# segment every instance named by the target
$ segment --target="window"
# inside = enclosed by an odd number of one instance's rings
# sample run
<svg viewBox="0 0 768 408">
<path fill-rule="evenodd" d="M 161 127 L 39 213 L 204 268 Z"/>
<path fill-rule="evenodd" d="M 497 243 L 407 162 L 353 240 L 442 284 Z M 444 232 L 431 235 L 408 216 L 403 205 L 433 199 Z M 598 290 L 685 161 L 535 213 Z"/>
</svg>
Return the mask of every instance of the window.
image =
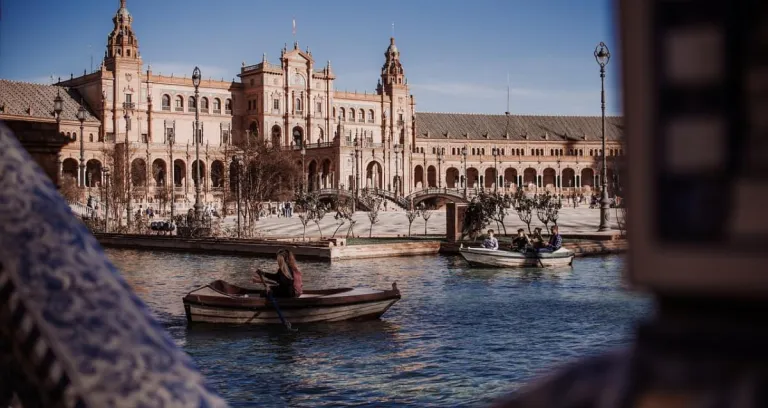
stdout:
<svg viewBox="0 0 768 408">
<path fill-rule="evenodd" d="M 316 112 L 317 114 L 321 114 L 322 112 L 322 102 L 317 102 L 316 105 Z"/>
<path fill-rule="evenodd" d="M 296 98 L 295 103 L 295 109 L 297 112 L 301 112 L 303 111 L 302 100 L 301 98 Z"/>
<path fill-rule="evenodd" d="M 225 113 L 230 114 L 232 113 L 232 103 L 231 99 L 227 99 L 225 103 Z"/>
<path fill-rule="evenodd" d="M 201 100 L 201 111 L 208 114 L 209 104 L 208 98 L 204 97 Z"/>
<path fill-rule="evenodd" d="M 170 111 L 171 100 L 169 95 L 165 94 L 162 97 L 162 110 L 165 111 Z"/>
<path fill-rule="evenodd" d="M 230 131 L 228 130 L 222 130 L 221 144 L 229 144 L 230 142 Z"/>
<path fill-rule="evenodd" d="M 280 109 L 280 105 L 279 100 L 280 99 L 277 98 L 273 99 L 273 110 L 278 110 Z"/>
<path fill-rule="evenodd" d="M 358 118 L 359 122 L 365 122 L 365 112 L 362 108 L 359 112 Z"/>
<path fill-rule="evenodd" d="M 344 108 L 340 108 L 340 119 L 341 121 L 345 121 L 346 119 L 345 114 L 345 110 Z"/>
<path fill-rule="evenodd" d="M 114 142 L 115 140 L 115 133 L 113 132 L 107 132 L 105 135 L 105 141 L 108 142 Z"/>
<path fill-rule="evenodd" d="M 126 93 L 125 96 L 125 102 L 127 105 L 131 105 L 132 103 L 132 94 Z"/>
<path fill-rule="evenodd" d="M 373 123 L 374 121 L 374 112 L 373 110 L 369 110 L 368 115 L 368 122 Z"/>
<path fill-rule="evenodd" d="M 146 133 L 142 133 L 141 135 L 141 139 L 142 143 L 147 143 L 148 141 L 148 134 Z"/>
<path fill-rule="evenodd" d="M 175 111 L 183 111 L 184 107 L 184 101 L 182 96 L 177 96 L 175 100 Z"/>
<path fill-rule="evenodd" d="M 191 95 L 188 99 L 188 108 L 190 111 L 194 111 L 196 108 L 196 101 L 194 97 L 192 96 Z"/>
<path fill-rule="evenodd" d="M 248 111 L 251 111 L 252 109 L 252 102 L 250 99 L 248 102 Z"/>
<path fill-rule="evenodd" d="M 350 109 L 349 117 L 349 121 L 352 122 L 356 121 L 355 120 L 355 116 L 356 112 L 355 109 Z"/>
</svg>

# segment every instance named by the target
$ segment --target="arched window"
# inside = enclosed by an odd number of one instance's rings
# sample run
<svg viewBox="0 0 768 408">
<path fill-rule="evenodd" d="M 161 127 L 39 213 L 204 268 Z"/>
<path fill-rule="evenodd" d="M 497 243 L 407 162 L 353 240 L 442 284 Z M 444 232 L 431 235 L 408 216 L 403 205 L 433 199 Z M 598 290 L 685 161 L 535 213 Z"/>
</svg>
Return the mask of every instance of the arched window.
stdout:
<svg viewBox="0 0 768 408">
<path fill-rule="evenodd" d="M 295 109 L 297 112 L 301 112 L 303 111 L 302 100 L 300 97 L 295 99 Z"/>
<path fill-rule="evenodd" d="M 368 115 L 368 122 L 374 123 L 374 112 L 373 110 L 369 110 Z"/>
<path fill-rule="evenodd" d="M 205 113 L 208 113 L 209 106 L 209 102 L 207 97 L 203 97 L 201 100 L 201 111 Z"/>
<path fill-rule="evenodd" d="M 184 100 L 182 96 L 177 96 L 175 99 L 175 111 L 183 111 L 184 107 Z"/>
<path fill-rule="evenodd" d="M 340 115 L 341 121 L 346 121 L 345 110 L 344 108 L 340 108 Z"/>
<path fill-rule="evenodd" d="M 89 142 L 93 142 L 94 140 L 94 138 L 92 132 L 89 136 Z"/>
<path fill-rule="evenodd" d="M 225 103 L 225 113 L 230 114 L 232 113 L 232 103 L 231 99 L 227 99 Z"/>
<path fill-rule="evenodd" d="M 362 109 L 360 109 L 359 112 L 359 117 L 358 115 L 359 122 L 365 122 L 365 111 Z"/>
<path fill-rule="evenodd" d="M 170 111 L 171 109 L 171 99 L 169 95 L 165 94 L 162 97 L 162 110 L 165 111 Z"/>
<path fill-rule="evenodd" d="M 190 111 L 194 111 L 196 108 L 196 102 L 194 97 L 192 96 L 191 95 L 188 99 L 188 108 Z"/>
<path fill-rule="evenodd" d="M 354 108 L 351 108 L 349 114 L 349 121 L 354 122 L 355 120 L 355 116 L 356 112 Z"/>
<path fill-rule="evenodd" d="M 221 102 L 219 98 L 215 98 L 213 104 L 213 113 L 221 113 Z"/>
<path fill-rule="evenodd" d="M 127 51 L 127 56 L 131 57 L 130 56 L 131 54 L 131 50 L 129 48 Z"/>
<path fill-rule="evenodd" d="M 436 154 L 436 149 L 434 146 L 432 149 L 432 154 Z"/>
</svg>

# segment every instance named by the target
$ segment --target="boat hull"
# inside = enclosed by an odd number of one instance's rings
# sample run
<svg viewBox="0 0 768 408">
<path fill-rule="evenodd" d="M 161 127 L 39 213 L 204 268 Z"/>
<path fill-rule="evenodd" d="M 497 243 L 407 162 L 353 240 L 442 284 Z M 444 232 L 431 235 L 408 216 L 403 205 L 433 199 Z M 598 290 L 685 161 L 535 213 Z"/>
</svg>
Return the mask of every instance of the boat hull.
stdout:
<svg viewBox="0 0 768 408">
<path fill-rule="evenodd" d="M 473 265 L 491 267 L 554 267 L 567 266 L 571 265 L 575 255 L 570 251 L 561 249 L 553 253 L 523 253 L 511 251 L 497 250 L 491 250 L 483 248 L 461 248 L 460 253 L 464 259 Z"/>
<path fill-rule="evenodd" d="M 293 325 L 310 323 L 367 320 L 378 319 L 401 297 L 398 289 L 393 284 L 393 290 L 384 291 L 361 289 L 335 289 L 324 291 L 310 291 L 298 298 L 276 298 L 278 305 L 284 318 Z M 246 289 L 227 284 L 229 288 L 235 287 L 238 293 L 229 293 L 214 283 L 191 292 L 183 298 L 188 323 L 232 324 L 237 325 L 260 325 L 283 324 L 275 308 L 262 291 Z"/>
</svg>

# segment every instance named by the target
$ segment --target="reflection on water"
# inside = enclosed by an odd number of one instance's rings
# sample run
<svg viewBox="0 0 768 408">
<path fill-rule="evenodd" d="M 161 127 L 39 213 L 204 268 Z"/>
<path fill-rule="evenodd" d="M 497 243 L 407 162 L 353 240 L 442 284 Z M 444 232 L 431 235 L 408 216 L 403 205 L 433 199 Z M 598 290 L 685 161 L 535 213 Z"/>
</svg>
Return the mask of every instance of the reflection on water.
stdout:
<svg viewBox="0 0 768 408">
<path fill-rule="evenodd" d="M 303 262 L 305 288 L 326 288 L 348 286 L 387 288 L 396 280 L 403 296 L 380 321 L 301 326 L 298 332 L 289 332 L 280 327 L 187 327 L 181 299 L 185 293 L 216 278 L 248 286 L 254 269 L 274 270 L 275 261 L 236 257 L 119 250 L 108 250 L 108 254 L 175 339 L 193 358 L 215 388 L 234 406 L 327 406 L 350 405 L 396 406 L 452 406 L 485 403 L 501 392 L 514 388 L 556 363 L 624 344 L 633 321 L 648 312 L 649 300 L 628 294 L 620 289 L 621 256 L 577 259 L 572 268 L 503 270 L 470 268 L 458 257 L 419 257 L 379 259 L 333 263 Z"/>
</svg>

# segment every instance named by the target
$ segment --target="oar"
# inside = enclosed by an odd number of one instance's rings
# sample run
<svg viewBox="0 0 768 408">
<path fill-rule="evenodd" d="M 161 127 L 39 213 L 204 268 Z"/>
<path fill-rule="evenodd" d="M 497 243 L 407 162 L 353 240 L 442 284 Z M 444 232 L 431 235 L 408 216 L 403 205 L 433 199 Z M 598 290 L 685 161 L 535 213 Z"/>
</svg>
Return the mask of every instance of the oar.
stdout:
<svg viewBox="0 0 768 408">
<path fill-rule="evenodd" d="M 272 295 L 269 287 L 266 283 L 262 274 L 257 272 L 257 275 L 261 278 L 262 283 L 265 287 L 265 292 L 267 297 L 272 303 L 277 312 L 278 315 L 281 321 L 288 330 L 293 331 L 297 331 L 297 329 L 293 328 L 289 322 L 285 320 L 279 307 L 276 301 Z"/>
</svg>

